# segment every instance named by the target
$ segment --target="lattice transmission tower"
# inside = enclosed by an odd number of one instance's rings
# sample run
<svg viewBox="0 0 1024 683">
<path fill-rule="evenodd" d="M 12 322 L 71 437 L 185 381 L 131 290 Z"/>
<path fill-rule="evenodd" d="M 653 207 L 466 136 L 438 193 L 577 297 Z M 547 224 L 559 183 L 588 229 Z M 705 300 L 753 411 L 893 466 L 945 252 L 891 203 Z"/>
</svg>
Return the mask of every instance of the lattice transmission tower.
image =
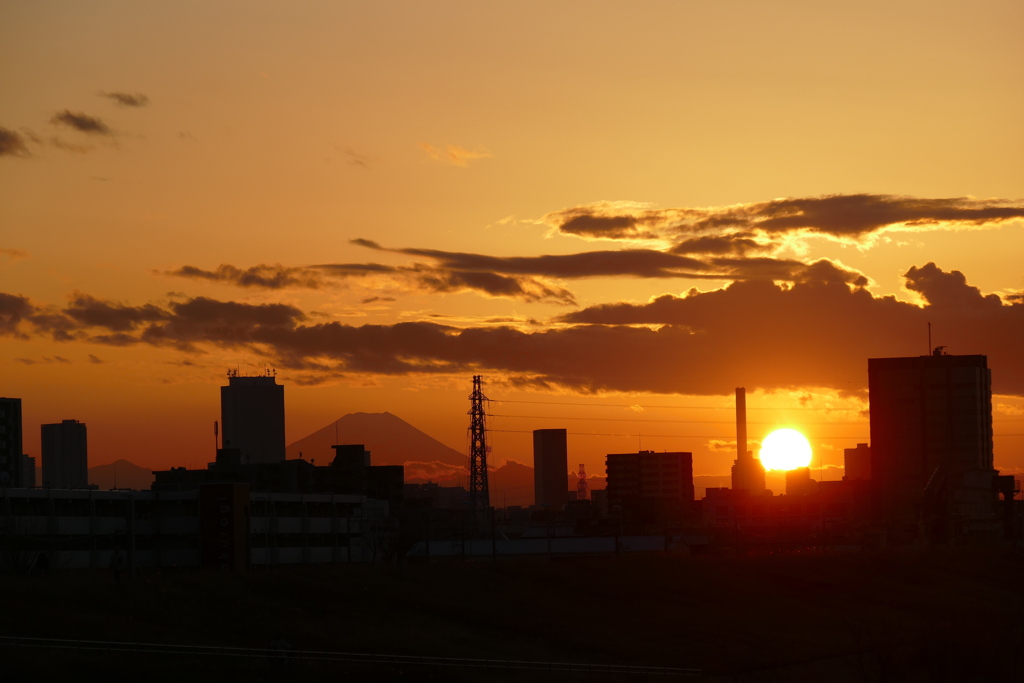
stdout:
<svg viewBox="0 0 1024 683">
<path fill-rule="evenodd" d="M 577 500 L 590 500 L 587 476 L 584 464 L 580 464 L 578 472 L 577 493 Z"/>
<path fill-rule="evenodd" d="M 471 508 L 479 520 L 484 520 L 489 507 L 489 492 L 487 462 L 487 456 L 490 449 L 486 443 L 486 415 L 483 403 L 488 400 L 481 390 L 482 376 L 478 375 L 473 377 L 473 392 L 470 397 L 471 403 L 471 410 L 467 413 L 471 416 L 470 431 L 471 444 L 470 449 L 470 482 L 469 495 Z"/>
</svg>

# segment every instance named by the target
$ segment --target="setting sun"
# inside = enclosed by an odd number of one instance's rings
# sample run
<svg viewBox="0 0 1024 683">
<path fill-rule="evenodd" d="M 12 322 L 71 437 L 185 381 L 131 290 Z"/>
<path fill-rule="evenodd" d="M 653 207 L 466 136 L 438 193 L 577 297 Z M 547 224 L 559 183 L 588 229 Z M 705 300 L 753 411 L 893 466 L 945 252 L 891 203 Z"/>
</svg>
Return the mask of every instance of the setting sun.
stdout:
<svg viewBox="0 0 1024 683">
<path fill-rule="evenodd" d="M 801 467 L 805 467 L 810 464 L 812 452 L 808 440 L 798 431 L 786 428 L 775 430 L 764 439 L 760 453 L 761 462 L 766 470 L 789 470 Z"/>
</svg>

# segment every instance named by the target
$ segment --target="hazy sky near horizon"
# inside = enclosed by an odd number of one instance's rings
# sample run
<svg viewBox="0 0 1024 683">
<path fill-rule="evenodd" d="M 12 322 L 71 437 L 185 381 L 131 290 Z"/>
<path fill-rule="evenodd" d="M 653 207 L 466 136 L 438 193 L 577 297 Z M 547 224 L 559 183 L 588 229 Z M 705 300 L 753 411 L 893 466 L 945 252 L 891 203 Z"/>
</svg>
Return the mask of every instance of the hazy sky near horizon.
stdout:
<svg viewBox="0 0 1024 683">
<path fill-rule="evenodd" d="M 484 374 L 491 399 L 536 403 L 492 403 L 493 457 L 530 463 L 530 429 L 568 427 L 571 459 L 601 473 L 604 454 L 646 448 L 693 451 L 696 474 L 726 474 L 730 463 L 732 389 L 747 386 L 754 440 L 775 426 L 794 426 L 813 438 L 817 464 L 842 466 L 842 449 L 866 440 L 867 357 L 922 355 L 931 321 L 934 341 L 955 353 L 988 355 L 995 383 L 997 467 L 1024 471 L 1024 268 L 1024 89 L 1024 5 L 1018 2 L 588 2 L 89 2 L 7 2 L 0 9 L 0 393 L 23 398 L 27 453 L 38 455 L 38 424 L 72 418 L 88 423 L 92 465 L 123 458 L 154 468 L 213 460 L 212 427 L 225 371 L 276 368 L 286 391 L 289 442 L 347 413 L 388 411 L 463 451 L 472 374 Z"/>
</svg>

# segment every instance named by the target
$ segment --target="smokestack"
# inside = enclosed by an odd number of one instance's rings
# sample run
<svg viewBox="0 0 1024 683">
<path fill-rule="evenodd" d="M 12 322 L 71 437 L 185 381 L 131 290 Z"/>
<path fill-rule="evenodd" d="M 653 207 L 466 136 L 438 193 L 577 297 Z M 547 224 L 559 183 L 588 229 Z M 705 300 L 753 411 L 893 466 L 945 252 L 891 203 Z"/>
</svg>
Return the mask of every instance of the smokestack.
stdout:
<svg viewBox="0 0 1024 683">
<path fill-rule="evenodd" d="M 742 461 L 746 459 L 747 455 L 747 432 L 746 411 L 745 388 L 735 388 L 736 416 L 737 452 L 737 461 Z"/>
</svg>

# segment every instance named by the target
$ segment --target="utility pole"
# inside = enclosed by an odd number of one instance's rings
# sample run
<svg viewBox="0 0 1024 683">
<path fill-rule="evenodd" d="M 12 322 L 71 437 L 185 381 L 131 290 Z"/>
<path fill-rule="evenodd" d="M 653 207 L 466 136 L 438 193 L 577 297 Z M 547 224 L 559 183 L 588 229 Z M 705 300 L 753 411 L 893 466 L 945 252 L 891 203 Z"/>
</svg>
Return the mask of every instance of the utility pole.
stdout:
<svg viewBox="0 0 1024 683">
<path fill-rule="evenodd" d="M 489 449 L 486 444 L 486 416 L 483 405 L 484 401 L 489 400 L 481 393 L 482 376 L 477 375 L 473 377 L 473 392 L 470 397 L 471 409 L 468 413 L 471 417 L 470 430 L 471 434 L 470 461 L 470 486 L 469 495 L 472 514 L 481 528 L 486 524 L 489 505 L 489 492 L 487 462 L 487 456 Z"/>
</svg>

